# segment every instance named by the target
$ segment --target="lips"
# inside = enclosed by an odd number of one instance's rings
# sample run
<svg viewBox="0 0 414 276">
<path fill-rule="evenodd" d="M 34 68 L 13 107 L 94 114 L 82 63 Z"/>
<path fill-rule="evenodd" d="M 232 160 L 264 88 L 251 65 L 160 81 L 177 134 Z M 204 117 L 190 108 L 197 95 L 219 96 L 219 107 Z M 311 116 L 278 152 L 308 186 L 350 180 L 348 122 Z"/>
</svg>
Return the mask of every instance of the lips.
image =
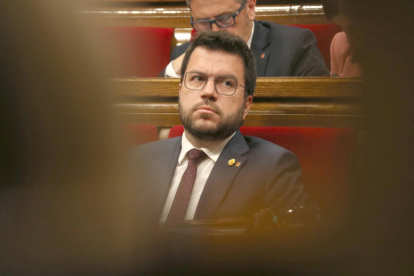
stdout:
<svg viewBox="0 0 414 276">
<path fill-rule="evenodd" d="M 209 106 L 204 105 L 199 107 L 195 110 L 197 111 L 205 113 L 217 113 L 213 108 Z"/>
</svg>

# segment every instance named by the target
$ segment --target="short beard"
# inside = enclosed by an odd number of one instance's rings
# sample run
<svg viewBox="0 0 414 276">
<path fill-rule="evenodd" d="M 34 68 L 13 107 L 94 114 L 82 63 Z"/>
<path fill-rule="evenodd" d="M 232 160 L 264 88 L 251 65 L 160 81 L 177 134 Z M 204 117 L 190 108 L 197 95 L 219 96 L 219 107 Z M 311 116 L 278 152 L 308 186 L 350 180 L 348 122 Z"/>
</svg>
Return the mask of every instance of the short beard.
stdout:
<svg viewBox="0 0 414 276">
<path fill-rule="evenodd" d="M 205 98 L 204 102 L 195 106 L 188 112 L 183 111 L 179 99 L 179 113 L 180 119 L 186 131 L 196 138 L 202 141 L 214 141 L 223 140 L 229 137 L 237 130 L 243 125 L 244 105 L 239 109 L 236 114 L 235 114 L 223 119 L 221 110 L 214 104 L 215 103 Z M 194 112 L 202 105 L 207 105 L 214 109 L 221 119 L 215 128 L 205 128 L 201 126 L 196 126 L 191 117 Z M 212 115 L 203 113 L 205 114 L 201 114 L 201 119 L 207 119 Z"/>
</svg>

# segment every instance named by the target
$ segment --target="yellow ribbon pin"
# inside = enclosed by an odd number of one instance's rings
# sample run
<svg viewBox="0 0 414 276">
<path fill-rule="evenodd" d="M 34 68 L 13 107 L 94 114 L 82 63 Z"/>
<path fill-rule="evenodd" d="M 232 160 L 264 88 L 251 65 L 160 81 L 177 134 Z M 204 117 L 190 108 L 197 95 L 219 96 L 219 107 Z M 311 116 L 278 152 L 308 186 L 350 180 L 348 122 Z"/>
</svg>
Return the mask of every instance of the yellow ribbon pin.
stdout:
<svg viewBox="0 0 414 276">
<path fill-rule="evenodd" d="M 235 159 L 232 159 L 228 161 L 228 165 L 231 166 L 233 166 L 235 163 Z"/>
</svg>

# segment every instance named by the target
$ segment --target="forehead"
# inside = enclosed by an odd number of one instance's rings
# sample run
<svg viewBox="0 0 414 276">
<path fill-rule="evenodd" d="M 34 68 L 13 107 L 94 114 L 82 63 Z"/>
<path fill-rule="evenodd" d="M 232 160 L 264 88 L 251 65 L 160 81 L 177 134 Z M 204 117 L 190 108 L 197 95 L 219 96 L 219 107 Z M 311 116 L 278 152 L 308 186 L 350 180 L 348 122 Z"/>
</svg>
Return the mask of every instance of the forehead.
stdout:
<svg viewBox="0 0 414 276">
<path fill-rule="evenodd" d="M 186 72 L 191 71 L 197 71 L 208 74 L 215 75 L 225 75 L 232 76 L 237 78 L 240 84 L 244 83 L 244 65 L 241 57 L 234 54 L 229 53 L 219 50 L 209 50 L 202 47 L 196 47 L 190 57 L 186 70 Z"/>
<path fill-rule="evenodd" d="M 223 14 L 233 14 L 242 4 L 233 0 L 191 0 L 191 13 L 194 19 L 212 19 Z"/>
</svg>

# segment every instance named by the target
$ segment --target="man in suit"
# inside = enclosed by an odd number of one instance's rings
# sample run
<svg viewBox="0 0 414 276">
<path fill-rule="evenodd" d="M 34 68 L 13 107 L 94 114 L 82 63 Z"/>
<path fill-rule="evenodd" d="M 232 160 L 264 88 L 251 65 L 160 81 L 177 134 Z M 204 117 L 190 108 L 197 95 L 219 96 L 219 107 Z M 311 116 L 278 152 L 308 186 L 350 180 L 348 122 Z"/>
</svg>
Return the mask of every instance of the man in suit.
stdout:
<svg viewBox="0 0 414 276">
<path fill-rule="evenodd" d="M 208 1 L 200 0 L 187 0 L 187 4 L 191 11 L 191 24 L 197 32 L 209 30 L 216 31 L 222 30 L 239 36 L 246 42 L 256 58 L 257 74 L 260 77 L 289 76 L 328 76 L 330 71 L 326 68 L 324 60 L 317 46 L 316 38 L 310 30 L 306 29 L 280 25 L 265 21 L 255 21 L 255 12 L 256 0 L 212 0 Z M 160 76 L 173 77 L 179 77 L 181 66 L 185 51 L 191 43 L 187 42 L 175 48 L 171 56 L 172 61 L 160 74 Z"/>
<path fill-rule="evenodd" d="M 151 212 L 151 223 L 168 224 L 178 204 L 181 209 L 181 216 L 172 226 L 183 220 L 251 216 L 261 209 L 268 208 L 278 216 L 293 207 L 311 203 L 308 197 L 303 191 L 303 187 L 300 182 L 301 170 L 297 157 L 289 151 L 270 142 L 254 137 L 242 136 L 239 130 L 251 107 L 256 83 L 256 70 L 253 57 L 245 42 L 240 37 L 224 32 L 204 32 L 192 44 L 185 55 L 181 69 L 182 77 L 179 86 L 179 113 L 184 129 L 184 136 L 155 142 L 132 148 L 131 153 L 133 163 L 132 168 L 140 182 L 141 211 L 145 213 Z M 191 156 L 193 151 L 201 153 L 202 157 L 194 162 Z M 188 191 L 187 199 L 183 201 L 182 196 Z M 193 176 L 192 185 L 187 184 Z"/>
</svg>

